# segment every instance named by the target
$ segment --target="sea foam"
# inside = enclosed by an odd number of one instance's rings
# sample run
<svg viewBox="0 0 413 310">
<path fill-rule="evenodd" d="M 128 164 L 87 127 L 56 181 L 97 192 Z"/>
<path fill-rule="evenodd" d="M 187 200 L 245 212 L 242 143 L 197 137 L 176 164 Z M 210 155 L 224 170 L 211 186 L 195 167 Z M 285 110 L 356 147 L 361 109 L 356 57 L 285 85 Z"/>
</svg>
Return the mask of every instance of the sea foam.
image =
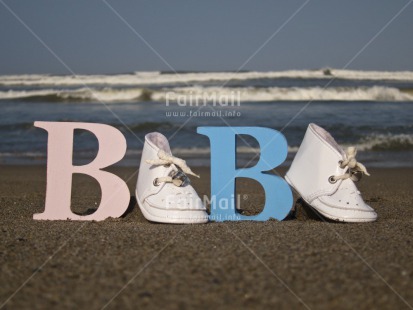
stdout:
<svg viewBox="0 0 413 310">
<path fill-rule="evenodd" d="M 106 102 L 110 103 L 123 102 L 133 102 L 152 101 L 161 102 L 179 100 L 187 102 L 193 101 L 198 98 L 210 99 L 215 98 L 235 98 L 241 102 L 302 101 L 380 101 L 384 102 L 405 101 L 413 101 L 413 95 L 402 91 L 396 88 L 380 86 L 366 87 L 332 87 L 328 88 L 316 87 L 269 87 L 265 88 L 245 87 L 211 87 L 194 86 L 190 87 L 180 87 L 155 89 L 141 88 L 100 88 L 84 87 L 72 89 L 52 89 L 18 90 L 0 91 L 0 100 L 14 100 L 18 99 L 35 100 L 50 102 L 68 101 L 71 102 Z"/>
<path fill-rule="evenodd" d="M 249 72 L 206 72 L 184 73 L 180 72 L 176 73 L 146 72 L 137 72 L 130 74 L 96 75 L 10 75 L 0 76 L 0 85 L 7 86 L 72 86 L 103 85 L 114 86 L 119 85 L 140 86 L 151 85 L 189 85 L 194 83 L 213 82 L 220 82 L 224 84 L 230 81 L 240 81 L 262 79 L 322 79 L 329 80 L 334 79 L 383 81 L 402 81 L 413 82 L 413 71 L 364 71 L 333 69 L 327 70 L 295 70 L 279 71 L 257 72 L 253 71 Z"/>
</svg>

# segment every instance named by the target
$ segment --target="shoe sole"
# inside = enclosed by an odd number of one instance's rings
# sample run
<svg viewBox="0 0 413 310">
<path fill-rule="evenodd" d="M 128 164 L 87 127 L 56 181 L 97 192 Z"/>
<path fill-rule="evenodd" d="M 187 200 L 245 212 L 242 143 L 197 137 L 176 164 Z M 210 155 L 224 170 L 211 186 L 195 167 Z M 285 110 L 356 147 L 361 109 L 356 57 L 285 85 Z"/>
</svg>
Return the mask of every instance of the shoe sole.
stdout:
<svg viewBox="0 0 413 310">
<path fill-rule="evenodd" d="M 167 215 L 167 211 L 165 212 L 165 216 L 159 216 L 155 215 L 147 209 L 151 209 L 141 202 L 137 194 L 136 189 L 135 191 L 135 196 L 139 207 L 141 211 L 144 216 L 148 221 L 160 223 L 179 224 L 200 224 L 207 223 L 209 219 L 209 216 L 203 217 L 177 218 L 168 217 Z M 201 213 L 205 211 L 203 211 L 191 211 L 197 213 Z M 179 212 L 183 212 L 181 211 L 176 211 Z"/>
<path fill-rule="evenodd" d="M 285 175 L 285 179 L 288 184 L 299 194 L 302 200 L 316 212 L 321 215 L 328 219 L 335 221 L 342 222 L 356 223 L 367 222 L 372 222 L 376 221 L 376 219 L 356 218 L 344 218 L 335 216 L 328 213 L 313 206 L 307 201 L 305 200 L 300 192 L 292 183 L 290 179 L 286 176 Z"/>
</svg>

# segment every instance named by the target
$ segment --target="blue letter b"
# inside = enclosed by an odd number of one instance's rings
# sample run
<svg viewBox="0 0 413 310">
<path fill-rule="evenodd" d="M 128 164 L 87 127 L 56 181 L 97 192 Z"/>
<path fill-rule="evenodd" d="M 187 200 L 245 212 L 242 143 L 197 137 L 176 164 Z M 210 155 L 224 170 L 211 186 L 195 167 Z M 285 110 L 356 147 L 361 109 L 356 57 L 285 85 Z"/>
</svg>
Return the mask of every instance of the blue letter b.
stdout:
<svg viewBox="0 0 413 310">
<path fill-rule="evenodd" d="M 286 139 L 281 133 L 273 129 L 258 127 L 198 127 L 196 132 L 208 136 L 210 140 L 211 156 L 211 209 L 210 220 L 215 221 L 233 221 L 244 220 L 265 221 L 271 218 L 281 220 L 285 218 L 292 207 L 293 199 L 291 190 L 287 183 L 280 177 L 262 172 L 268 171 L 278 166 L 285 160 L 288 150 Z M 240 214 L 236 211 L 235 190 L 235 179 L 238 177 L 250 178 L 256 180 L 263 186 L 265 193 L 265 204 L 263 210 L 260 214 L 252 216 L 245 216 Z M 253 136 L 259 142 L 261 155 L 259 161 L 254 167 L 238 169 L 236 167 L 236 135 L 242 135 L 240 134 Z"/>
</svg>

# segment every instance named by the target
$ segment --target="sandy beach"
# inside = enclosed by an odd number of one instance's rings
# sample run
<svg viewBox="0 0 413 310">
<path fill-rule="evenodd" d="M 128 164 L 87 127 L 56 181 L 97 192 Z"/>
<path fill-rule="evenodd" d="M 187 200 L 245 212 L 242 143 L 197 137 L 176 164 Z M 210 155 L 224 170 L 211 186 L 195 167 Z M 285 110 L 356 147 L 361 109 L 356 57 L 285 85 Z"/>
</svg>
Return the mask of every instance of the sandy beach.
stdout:
<svg viewBox="0 0 413 310">
<path fill-rule="evenodd" d="M 413 37 L 413 1 L 404 1 L 161 1 L 27 1 L 0 0 L 0 35 L 2 39 L 0 67 L 0 309 L 94 310 L 99 309 L 210 309 L 413 310 Z M 345 179 L 348 185 L 340 183 L 334 197 L 317 203 L 334 208 L 331 218 L 351 218 L 341 209 L 354 206 L 352 220 L 375 219 L 375 214 L 361 202 L 350 182 L 365 174 L 357 185 L 365 201 L 379 214 L 376 222 L 348 223 L 329 221 L 317 213 L 293 191 L 294 198 L 281 215 L 281 192 L 271 188 L 272 214 L 283 221 L 262 214 L 269 221 L 232 221 L 185 225 L 153 223 L 145 218 L 136 202 L 135 189 L 140 166 L 139 198 L 146 198 L 147 184 L 167 183 L 187 185 L 182 175 L 155 172 L 173 164 L 190 176 L 192 184 L 211 215 L 211 206 L 221 208 L 232 207 L 232 200 L 216 199 L 216 181 L 211 198 L 211 166 L 222 181 L 227 169 L 254 167 L 258 162 L 276 169 L 271 172 L 283 177 L 293 163 L 297 168 L 291 180 L 309 200 L 325 193 L 317 178 L 331 169 L 348 168 L 321 176 L 324 182 Z M 56 209 L 43 217 L 68 218 L 55 207 L 67 207 L 67 192 L 51 189 L 47 198 L 47 162 L 61 177 L 69 160 L 75 166 L 100 167 L 118 161 L 107 169 L 125 181 L 120 198 L 104 193 L 111 205 L 100 213 L 104 221 L 34 220 L 33 215 L 44 213 L 46 199 Z M 78 215 L 92 215 L 99 207 L 102 195 L 99 182 L 87 175 L 75 174 L 72 181 L 71 210 Z M 246 217 L 260 214 L 267 200 L 261 183 L 241 177 L 235 181 L 238 212 Z M 165 208 L 173 207 L 174 221 L 193 221 L 192 212 L 176 212 L 177 200 L 182 207 L 192 204 L 184 200 L 194 196 L 192 189 L 163 188 L 150 207 L 156 218 L 165 219 Z M 209 220 L 203 210 L 195 216 L 202 221 Z M 113 183 L 107 183 L 112 194 L 120 188 Z M 130 205 L 120 218 L 106 218 L 107 213 L 117 217 Z M 50 182 L 69 184 L 62 178 Z M 231 218 L 219 213 L 214 219 Z M 51 201 L 50 193 L 58 197 Z"/>
<path fill-rule="evenodd" d="M 412 169 L 370 169 L 372 177 L 363 179 L 359 185 L 365 199 L 380 215 L 376 223 L 358 224 L 331 223 L 320 220 L 299 203 L 295 205 L 296 219 L 283 221 L 224 223 L 210 223 L 203 225 L 163 225 L 146 222 L 131 196 L 130 211 L 122 218 L 101 222 L 33 221 L 32 214 L 41 212 L 44 206 L 46 168 L 39 166 L 1 166 L 0 171 L 1 225 L 0 258 L 1 262 L 0 303 L 5 309 L 28 308 L 41 309 L 54 307 L 90 309 L 113 308 L 225 308 L 342 309 L 408 309 L 413 303 L 413 245 L 411 237 L 413 232 Z M 87 212 L 99 203 L 99 189 L 96 182 L 81 176 L 75 176 L 72 203 L 75 211 Z M 259 185 L 253 182 L 239 182 L 238 189 L 243 198 L 241 206 L 246 214 L 258 212 L 264 198 Z M 192 181 L 200 195 L 209 194 L 209 168 L 197 168 L 203 178 Z M 115 173 L 127 181 L 133 196 L 136 180 L 136 168 L 114 168 Z"/>
</svg>

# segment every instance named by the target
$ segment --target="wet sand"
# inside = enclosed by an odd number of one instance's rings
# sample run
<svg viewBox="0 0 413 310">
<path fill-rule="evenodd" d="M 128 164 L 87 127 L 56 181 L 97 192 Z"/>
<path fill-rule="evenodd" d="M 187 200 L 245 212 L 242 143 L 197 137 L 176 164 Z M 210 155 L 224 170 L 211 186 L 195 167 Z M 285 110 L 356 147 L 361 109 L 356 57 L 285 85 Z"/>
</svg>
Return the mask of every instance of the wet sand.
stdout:
<svg viewBox="0 0 413 310">
<path fill-rule="evenodd" d="M 379 214 L 378 222 L 358 224 L 334 223 L 322 221 L 299 203 L 296 204 L 296 219 L 286 221 L 209 223 L 204 225 L 169 225 L 148 223 L 143 217 L 132 196 L 129 212 L 122 219 L 110 219 L 102 222 L 32 221 L 33 214 L 43 212 L 45 196 L 46 167 L 0 166 L 0 227 L 1 231 L 0 252 L 0 306 L 6 302 L 5 309 L 27 308 L 41 309 L 54 307 L 90 309 L 113 308 L 169 308 L 173 309 L 210 308 L 327 309 L 409 309 L 413 304 L 413 230 L 412 169 L 368 169 L 373 176 L 363 179 L 359 185 L 365 199 Z M 78 212 L 86 212 L 99 204 L 99 186 L 87 177 L 76 176 L 72 198 L 73 208 Z M 264 198 L 260 186 L 253 181 L 237 183 L 242 199 L 241 207 L 246 214 L 258 212 Z M 201 173 L 202 179 L 192 181 L 200 195 L 210 193 L 209 169 L 193 169 Z M 136 168 L 114 168 L 115 172 L 127 182 L 133 197 L 136 180 Z"/>
</svg>

